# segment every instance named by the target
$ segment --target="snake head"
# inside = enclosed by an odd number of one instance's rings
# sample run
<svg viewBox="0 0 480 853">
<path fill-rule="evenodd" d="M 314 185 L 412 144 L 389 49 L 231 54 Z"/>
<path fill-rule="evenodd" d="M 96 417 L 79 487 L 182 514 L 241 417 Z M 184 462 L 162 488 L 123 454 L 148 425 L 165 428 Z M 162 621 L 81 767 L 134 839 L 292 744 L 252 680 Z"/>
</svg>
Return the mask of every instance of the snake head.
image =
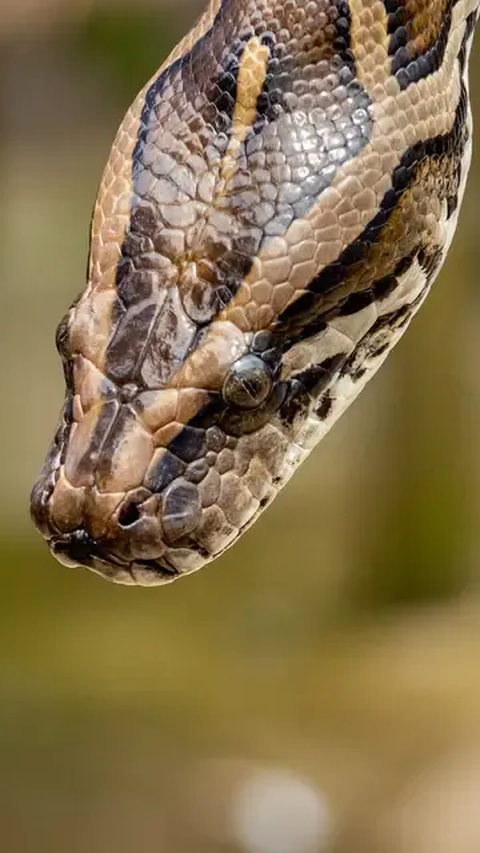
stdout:
<svg viewBox="0 0 480 853">
<path fill-rule="evenodd" d="M 315 398 L 303 384 L 294 382 L 281 354 L 285 335 L 275 336 L 274 322 L 297 288 L 306 287 L 314 269 L 314 246 L 307 223 L 297 223 L 347 155 L 346 149 L 311 156 L 306 167 L 297 162 L 299 146 L 309 150 L 322 143 L 324 128 L 320 114 L 292 123 L 288 91 L 283 96 L 280 86 L 297 87 L 294 78 L 280 71 L 268 22 L 259 36 L 246 26 L 243 12 L 211 18 L 211 7 L 195 30 L 135 100 L 120 128 L 102 179 L 93 214 L 87 288 L 58 327 L 57 344 L 64 365 L 67 393 L 56 436 L 31 496 L 32 518 L 57 558 L 68 565 L 82 565 L 123 583 L 164 583 L 204 565 L 231 545 L 272 499 L 306 453 L 298 439 Z M 353 76 L 347 68 L 342 80 L 333 54 L 337 47 L 344 48 L 343 19 L 339 13 L 338 31 L 324 20 L 325 44 L 320 53 L 312 43 L 312 59 L 333 65 L 322 96 L 325 110 L 333 108 L 332 82 L 340 87 Z M 353 86 L 346 116 L 352 152 L 366 143 L 369 120 L 366 93 Z M 267 97 L 272 68 L 277 68 L 280 83 Z M 282 236 L 291 224 L 294 229 L 286 240 Z"/>
<path fill-rule="evenodd" d="M 31 497 L 32 517 L 56 558 L 67 566 L 85 566 L 114 581 L 130 584 L 163 584 L 203 566 L 230 546 L 275 496 L 289 469 L 290 437 L 279 417 L 286 400 L 288 385 L 281 376 L 280 361 L 267 334 L 245 335 L 232 322 L 217 320 L 199 329 L 185 316 L 174 286 L 167 297 L 174 301 L 177 318 L 182 318 L 169 333 L 177 370 L 164 352 L 161 367 L 170 366 L 170 375 L 163 387 L 154 388 L 132 381 L 119 384 L 105 361 L 102 369 L 94 363 L 95 353 L 88 347 L 93 335 L 84 336 L 86 319 L 100 310 L 96 294 L 82 296 L 59 327 L 57 343 L 64 364 L 67 392 L 56 435 Z"/>
</svg>

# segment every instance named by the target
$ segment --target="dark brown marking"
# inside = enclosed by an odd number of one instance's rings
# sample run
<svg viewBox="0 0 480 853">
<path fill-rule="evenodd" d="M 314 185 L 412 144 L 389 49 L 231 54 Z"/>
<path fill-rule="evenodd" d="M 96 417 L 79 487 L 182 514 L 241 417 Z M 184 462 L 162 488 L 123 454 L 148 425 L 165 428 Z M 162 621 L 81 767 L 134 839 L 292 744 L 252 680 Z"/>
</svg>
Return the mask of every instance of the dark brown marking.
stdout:
<svg viewBox="0 0 480 853">
<path fill-rule="evenodd" d="M 113 451 L 109 444 L 111 432 L 115 426 L 119 411 L 119 404 L 114 400 L 109 400 L 102 405 L 91 435 L 88 448 L 80 459 L 72 458 L 69 465 L 69 455 L 66 460 L 66 476 L 73 486 L 83 482 L 88 482 L 91 486 L 94 481 L 97 468 L 104 447 L 108 439 L 108 447 L 104 457 L 109 460 L 107 466 L 109 471 L 111 466 L 111 459 Z"/>
<path fill-rule="evenodd" d="M 341 353 L 329 357 L 319 364 L 311 365 L 294 376 L 295 382 L 299 382 L 310 396 L 316 397 L 325 390 L 332 380 L 335 374 L 339 372 L 346 359 L 346 354 Z"/>
<path fill-rule="evenodd" d="M 184 473 L 185 465 L 179 458 L 168 451 L 165 452 L 157 462 L 149 469 L 145 483 L 146 488 L 155 493 L 161 492 L 171 482 Z"/>
<path fill-rule="evenodd" d="M 133 382 L 137 379 L 136 370 L 150 333 L 159 306 L 154 302 L 140 302 L 129 310 L 119 325 L 108 347 L 105 367 L 108 378 L 117 383 Z"/>
<path fill-rule="evenodd" d="M 279 414 L 284 426 L 291 426 L 297 417 L 302 416 L 311 409 L 312 401 L 316 399 L 327 390 L 328 386 L 333 382 L 335 377 L 341 370 L 346 358 L 346 354 L 340 353 L 326 359 L 318 364 L 311 365 L 295 375 L 290 382 L 289 391 L 281 407 Z"/>
<path fill-rule="evenodd" d="M 96 483 L 101 492 L 107 490 L 108 482 L 111 476 L 113 463 L 117 450 L 131 429 L 135 427 L 137 420 L 134 412 L 129 405 L 122 405 L 115 409 L 115 414 L 108 426 L 108 442 L 103 441 L 100 446 L 97 452 L 95 446 L 93 438 L 92 441 L 91 450 L 94 460 L 97 456 L 95 467 L 96 479 Z M 100 418 L 97 430 L 101 429 Z M 107 413 L 103 416 L 106 423 Z M 105 404 L 104 409 L 108 406 L 113 404 Z"/>
<path fill-rule="evenodd" d="M 326 392 L 320 399 L 319 403 L 315 409 L 315 413 L 319 419 L 324 420 L 327 418 L 331 411 L 333 405 L 333 401 L 331 396 L 329 392 Z"/>
<path fill-rule="evenodd" d="M 205 434 L 204 430 L 185 425 L 176 437 L 170 441 L 169 448 L 170 452 L 183 461 L 187 463 L 192 462 L 205 454 Z"/>
<path fill-rule="evenodd" d="M 154 388 L 166 387 L 170 378 L 180 368 L 193 345 L 197 329 L 195 325 L 186 315 L 181 304 L 177 288 L 171 288 L 166 291 L 166 296 L 145 344 L 139 368 L 139 377 L 141 382 L 145 387 Z"/>
<path fill-rule="evenodd" d="M 316 334 L 324 321 L 332 317 L 351 299 L 361 304 L 370 297 L 364 295 L 373 287 L 372 274 L 381 282 L 378 288 L 392 289 L 398 267 L 411 262 L 417 255 L 422 266 L 423 254 L 438 254 L 438 249 L 428 224 L 431 213 L 439 221 L 443 203 L 457 194 L 460 175 L 459 165 L 467 139 L 468 132 L 465 123 L 467 107 L 467 91 L 463 87 L 452 130 L 448 133 L 417 144 L 406 152 L 392 177 L 392 189 L 385 194 L 378 213 L 355 241 L 343 251 L 338 260 L 327 267 L 310 283 L 308 291 L 287 307 L 279 317 L 274 331 L 287 349 L 300 340 Z"/>
<path fill-rule="evenodd" d="M 439 68 L 443 60 L 451 26 L 452 10 L 457 0 L 383 0 L 388 14 L 389 49 L 392 71 L 403 89 L 422 78 L 427 76 Z"/>
</svg>

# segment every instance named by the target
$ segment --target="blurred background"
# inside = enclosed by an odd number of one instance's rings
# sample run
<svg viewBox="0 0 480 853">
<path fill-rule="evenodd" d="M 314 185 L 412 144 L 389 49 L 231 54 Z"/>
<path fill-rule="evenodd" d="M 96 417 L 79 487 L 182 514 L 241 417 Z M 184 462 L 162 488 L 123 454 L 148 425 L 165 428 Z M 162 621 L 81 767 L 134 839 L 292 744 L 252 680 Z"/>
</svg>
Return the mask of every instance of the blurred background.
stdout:
<svg viewBox="0 0 480 853">
<path fill-rule="evenodd" d="M 28 519 L 28 495 L 52 434 L 63 393 L 63 381 L 53 342 L 56 324 L 84 283 L 90 211 L 114 132 L 132 98 L 202 9 L 199 0 L 15 0 L 0 0 L 0 276 L 1 284 L 0 345 L 2 372 L 0 535 L 0 836 L 3 850 L 20 852 L 275 853 L 477 853 L 480 848 L 480 327 L 478 209 L 480 155 L 475 158 L 457 236 L 447 264 L 423 310 L 384 368 L 257 525 L 225 556 L 189 580 L 155 590 L 114 587 L 85 571 L 66 570 L 53 560 Z M 480 126 L 480 51 L 473 54 L 473 107 Z"/>
</svg>

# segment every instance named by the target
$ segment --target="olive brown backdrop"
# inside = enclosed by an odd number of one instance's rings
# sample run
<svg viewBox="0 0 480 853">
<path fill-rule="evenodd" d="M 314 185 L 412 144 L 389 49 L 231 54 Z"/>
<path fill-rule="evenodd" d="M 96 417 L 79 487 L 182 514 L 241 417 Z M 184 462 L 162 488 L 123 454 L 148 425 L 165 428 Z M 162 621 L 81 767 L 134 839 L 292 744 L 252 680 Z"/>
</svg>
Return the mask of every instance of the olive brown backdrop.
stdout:
<svg viewBox="0 0 480 853">
<path fill-rule="evenodd" d="M 215 564 L 173 586 L 150 590 L 113 587 L 87 571 L 65 569 L 53 560 L 28 519 L 28 495 L 50 440 L 63 394 L 63 378 L 54 346 L 55 325 L 84 283 L 91 206 L 113 135 L 129 102 L 201 10 L 202 2 L 151 0 L 1 0 L 0 5 L 0 356 L 2 386 L 0 432 L 0 839 L 8 853 L 131 853 L 448 853 L 477 853 L 480 848 L 480 440 L 480 238 L 479 227 L 480 153 L 476 155 L 454 247 L 427 303 L 383 369 L 253 529 Z M 480 46 L 472 57 L 473 109 L 480 127 Z"/>
</svg>

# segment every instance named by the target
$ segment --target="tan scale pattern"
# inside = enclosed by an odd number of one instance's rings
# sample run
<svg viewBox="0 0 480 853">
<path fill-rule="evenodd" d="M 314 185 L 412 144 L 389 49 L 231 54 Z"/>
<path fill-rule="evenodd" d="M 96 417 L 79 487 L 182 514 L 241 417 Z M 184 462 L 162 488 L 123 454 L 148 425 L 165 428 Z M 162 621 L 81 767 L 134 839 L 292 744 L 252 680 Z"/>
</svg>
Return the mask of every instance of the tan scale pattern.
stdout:
<svg viewBox="0 0 480 853">
<path fill-rule="evenodd" d="M 131 161 L 140 126 L 140 120 L 146 93 L 152 82 L 160 73 L 185 52 L 209 29 L 220 7 L 220 0 L 210 0 L 209 5 L 198 22 L 187 35 L 173 50 L 159 69 L 143 88 L 126 114 L 114 140 L 108 161 L 100 183 L 92 217 L 90 254 L 87 286 L 72 321 L 71 334 L 71 345 L 73 352 L 84 349 L 84 343 L 91 338 L 85 354 L 97 368 L 102 369 L 105 350 L 110 337 L 112 323 L 113 293 L 97 297 L 97 291 L 114 291 L 116 270 L 120 257 L 122 244 L 128 228 L 134 196 L 131 171 Z"/>
<path fill-rule="evenodd" d="M 367 4 L 362 0 L 351 0 L 350 4 L 352 49 L 355 56 L 357 76 L 359 80 L 372 97 L 373 102 L 377 102 L 390 94 L 398 94 L 399 88 L 397 81 L 391 77 L 391 60 L 388 53 L 389 41 L 387 12 L 383 0 L 375 0 Z"/>
<path fill-rule="evenodd" d="M 286 275 L 275 287 L 275 305 L 258 297 L 262 293 L 257 284 L 269 279 L 273 249 L 267 244 L 232 304 L 226 308 L 223 316 L 238 324 L 243 331 L 262 328 L 271 324 L 282 310 L 295 298 L 322 269 L 336 260 L 344 249 L 357 238 L 378 210 L 382 198 L 391 187 L 391 176 L 405 151 L 416 143 L 451 130 L 460 94 L 460 77 L 456 60 L 465 29 L 465 17 L 475 5 L 473 0 L 460 1 L 454 10 L 450 37 L 443 64 L 436 73 L 403 91 L 398 91 L 395 80 L 392 87 L 395 91 L 372 105 L 375 121 L 371 141 L 359 156 L 349 161 L 306 217 L 294 221 L 284 236 L 286 251 L 301 243 L 308 243 L 304 258 L 292 275 Z M 286 254 L 278 243 L 278 255 L 272 259 L 278 263 Z M 257 298 L 250 301 L 252 290 Z"/>
<path fill-rule="evenodd" d="M 288 248 L 307 242 L 304 259 L 293 275 L 287 276 L 276 287 L 275 306 L 258 301 L 247 301 L 252 290 L 259 295 L 258 281 L 268 280 L 271 251 L 270 246 L 259 256 L 259 263 L 255 265 L 233 303 L 225 311 L 225 316 L 235 321 L 245 331 L 264 327 L 274 321 L 276 317 L 308 284 L 323 268 L 334 262 L 345 248 L 357 238 L 378 210 L 381 199 L 391 187 L 391 175 L 400 162 L 403 153 L 415 143 L 449 131 L 452 126 L 460 93 L 460 80 L 456 59 L 463 35 L 465 23 L 458 23 L 460 9 L 456 7 L 451 34 L 444 62 L 439 71 L 403 92 L 396 92 L 372 106 L 376 119 L 371 142 L 358 157 L 350 161 L 304 220 L 296 220 L 286 233 L 285 240 Z"/>
</svg>

